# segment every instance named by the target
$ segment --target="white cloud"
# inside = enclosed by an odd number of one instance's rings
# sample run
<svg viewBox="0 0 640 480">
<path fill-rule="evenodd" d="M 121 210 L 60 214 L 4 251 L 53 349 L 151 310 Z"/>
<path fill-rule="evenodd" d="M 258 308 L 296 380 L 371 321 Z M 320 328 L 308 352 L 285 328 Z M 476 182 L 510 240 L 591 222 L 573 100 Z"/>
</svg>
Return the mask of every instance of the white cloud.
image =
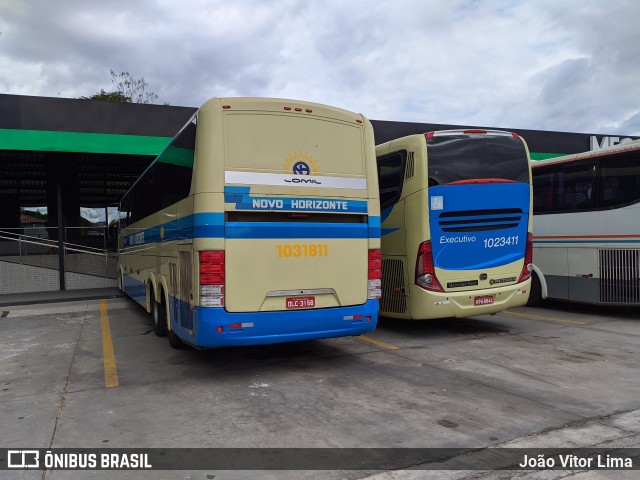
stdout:
<svg viewBox="0 0 640 480">
<path fill-rule="evenodd" d="M 276 0 L 267 2 L 256 0 L 131 1 L 90 2 L 74 0 L 16 2 L 0 0 L 0 90 L 4 93 L 75 97 L 111 89 L 109 70 L 126 71 L 145 79 L 162 100 L 175 105 L 198 106 L 211 96 L 274 96 L 309 100 L 358 111 L 373 119 L 483 125 L 502 127 L 640 135 L 635 91 L 640 72 L 640 32 L 634 22 L 640 13 L 640 3 L 633 1 L 602 2 L 595 0 L 540 0 L 525 2 L 478 0 L 439 1 L 403 0 L 388 2 L 365 0 L 342 1 Z"/>
</svg>

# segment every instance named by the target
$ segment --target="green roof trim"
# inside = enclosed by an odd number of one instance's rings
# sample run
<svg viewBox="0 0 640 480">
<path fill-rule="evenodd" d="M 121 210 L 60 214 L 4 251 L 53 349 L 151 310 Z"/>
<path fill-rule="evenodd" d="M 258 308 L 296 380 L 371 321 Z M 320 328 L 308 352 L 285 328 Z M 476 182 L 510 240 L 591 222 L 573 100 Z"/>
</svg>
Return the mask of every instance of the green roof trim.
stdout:
<svg viewBox="0 0 640 480">
<path fill-rule="evenodd" d="M 11 129 L 0 129 L 0 150 L 14 150 L 37 151 L 117 154 L 144 155 L 155 156 L 159 155 L 172 139 L 171 137 L 143 136 L 129 135 L 55 131 Z M 186 166 L 190 163 L 189 158 L 194 153 L 186 152 L 172 152 L 171 156 L 182 157 L 163 160 L 169 163 Z M 530 159 L 535 161 L 558 157 L 567 154 L 530 152 Z"/>
<path fill-rule="evenodd" d="M 530 159 L 533 161 L 545 160 L 551 158 L 559 157 L 560 156 L 569 155 L 569 154 L 547 153 L 530 152 Z"/>
<path fill-rule="evenodd" d="M 171 137 L 143 136 L 112 134 L 69 132 L 36 130 L 0 129 L 0 150 L 15 150 L 88 153 L 115 154 L 144 155 L 157 156 L 167 145 L 171 141 Z"/>
<path fill-rule="evenodd" d="M 159 156 L 157 161 L 161 163 L 171 164 L 183 167 L 193 168 L 194 158 L 194 149 L 188 149 L 172 146 L 164 152 Z"/>
</svg>

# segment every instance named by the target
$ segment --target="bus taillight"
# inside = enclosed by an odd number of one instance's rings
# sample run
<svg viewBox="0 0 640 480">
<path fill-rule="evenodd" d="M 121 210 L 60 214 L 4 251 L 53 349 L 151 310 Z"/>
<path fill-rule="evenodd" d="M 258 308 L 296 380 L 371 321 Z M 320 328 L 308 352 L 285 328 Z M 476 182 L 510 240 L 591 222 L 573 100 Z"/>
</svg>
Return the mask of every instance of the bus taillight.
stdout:
<svg viewBox="0 0 640 480">
<path fill-rule="evenodd" d="M 533 269 L 532 260 L 532 252 L 533 238 L 532 233 L 529 232 L 527 236 L 524 264 L 522 271 L 519 278 L 518 283 L 523 282 L 530 278 Z"/>
<path fill-rule="evenodd" d="M 200 304 L 204 307 L 224 307 L 225 260 L 225 252 L 221 250 L 216 251 L 204 251 L 200 252 Z"/>
<path fill-rule="evenodd" d="M 436 276 L 433 260 L 431 241 L 425 241 L 420 244 L 417 257 L 416 264 L 415 283 L 422 288 L 432 291 L 440 292 L 444 291 Z"/>
<path fill-rule="evenodd" d="M 368 254 L 368 299 L 377 299 L 381 298 L 382 259 L 381 250 L 379 249 L 369 249 Z"/>
<path fill-rule="evenodd" d="M 482 129 L 468 129 L 463 131 L 463 133 L 466 135 L 476 135 L 481 134 L 479 135 L 486 134 L 487 134 L 487 131 Z"/>
</svg>

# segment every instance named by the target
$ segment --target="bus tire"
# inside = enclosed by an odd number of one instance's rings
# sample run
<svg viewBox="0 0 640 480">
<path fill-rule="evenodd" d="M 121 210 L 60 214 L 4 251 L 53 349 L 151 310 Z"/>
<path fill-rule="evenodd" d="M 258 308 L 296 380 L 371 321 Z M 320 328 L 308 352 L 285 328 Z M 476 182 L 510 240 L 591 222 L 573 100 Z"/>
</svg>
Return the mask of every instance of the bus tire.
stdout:
<svg viewBox="0 0 640 480">
<path fill-rule="evenodd" d="M 152 305 L 153 329 L 156 336 L 162 337 L 167 335 L 168 328 L 167 327 L 167 318 L 166 303 L 162 300 L 159 302 L 153 300 Z"/>
<path fill-rule="evenodd" d="M 180 349 L 184 348 L 185 344 L 182 341 L 173 331 L 169 330 L 168 333 L 168 340 L 171 347 L 175 349 Z"/>
<path fill-rule="evenodd" d="M 531 289 L 528 301 L 527 300 L 526 306 L 533 307 L 537 307 L 542 303 L 541 288 L 540 281 L 536 273 L 532 271 L 531 282 Z"/>
</svg>

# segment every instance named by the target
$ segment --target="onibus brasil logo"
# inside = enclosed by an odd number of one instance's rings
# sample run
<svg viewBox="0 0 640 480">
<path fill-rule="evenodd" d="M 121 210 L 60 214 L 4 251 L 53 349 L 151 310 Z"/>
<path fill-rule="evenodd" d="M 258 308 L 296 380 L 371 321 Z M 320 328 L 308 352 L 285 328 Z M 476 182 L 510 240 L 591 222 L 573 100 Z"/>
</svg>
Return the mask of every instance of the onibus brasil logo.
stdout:
<svg viewBox="0 0 640 480">
<path fill-rule="evenodd" d="M 294 151 L 286 156 L 283 165 L 284 172 L 288 174 L 290 173 L 296 176 L 306 176 L 308 177 L 317 175 L 319 169 L 317 162 L 312 155 L 301 151 Z M 303 185 L 306 184 L 315 184 L 319 185 L 323 183 L 316 179 L 310 178 L 298 178 L 294 177 L 283 180 L 287 183 Z"/>
</svg>

